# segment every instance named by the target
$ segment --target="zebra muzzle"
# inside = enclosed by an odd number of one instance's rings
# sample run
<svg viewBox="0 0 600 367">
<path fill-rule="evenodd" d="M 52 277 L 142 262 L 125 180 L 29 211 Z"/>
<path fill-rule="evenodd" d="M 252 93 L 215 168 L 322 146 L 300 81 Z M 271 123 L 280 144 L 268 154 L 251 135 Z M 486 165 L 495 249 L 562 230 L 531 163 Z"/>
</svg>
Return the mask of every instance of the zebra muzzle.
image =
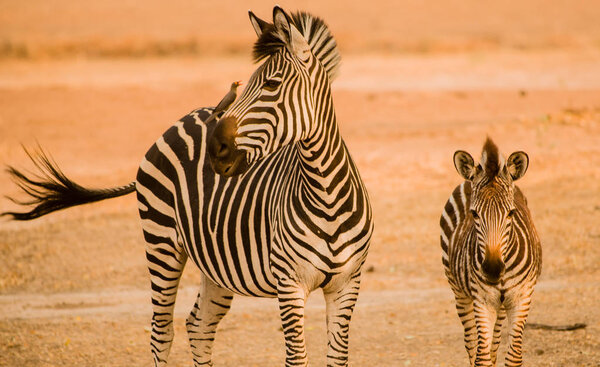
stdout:
<svg viewBox="0 0 600 367">
<path fill-rule="evenodd" d="M 488 282 L 492 284 L 497 284 L 504 273 L 505 269 L 505 264 L 502 260 L 499 254 L 493 254 L 486 251 L 486 253 L 481 268 Z"/>
<path fill-rule="evenodd" d="M 246 152 L 236 148 L 235 143 L 236 130 L 237 122 L 235 118 L 231 117 L 227 117 L 218 121 L 216 127 L 208 141 L 208 151 L 213 170 L 218 174 L 228 177 L 238 175 L 246 171 L 248 168 L 246 157 Z"/>
</svg>

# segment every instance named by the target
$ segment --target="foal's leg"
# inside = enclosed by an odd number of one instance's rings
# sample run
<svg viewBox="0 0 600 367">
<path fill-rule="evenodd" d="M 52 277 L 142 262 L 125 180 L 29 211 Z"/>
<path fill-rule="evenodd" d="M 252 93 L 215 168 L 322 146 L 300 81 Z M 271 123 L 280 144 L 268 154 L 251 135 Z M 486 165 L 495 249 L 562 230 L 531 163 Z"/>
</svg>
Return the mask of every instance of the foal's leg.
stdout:
<svg viewBox="0 0 600 367">
<path fill-rule="evenodd" d="M 491 355 L 494 328 L 498 314 L 494 308 L 481 301 L 476 299 L 473 303 L 474 310 L 478 336 L 477 341 L 477 350 L 475 360 L 475 367 L 491 367 L 496 365 L 492 360 Z"/>
<path fill-rule="evenodd" d="M 475 314 L 473 308 L 473 303 L 471 299 L 467 297 L 456 296 L 456 309 L 464 329 L 464 340 L 465 348 L 468 354 L 470 366 L 474 366 L 477 342 L 477 329 L 475 321 Z"/>
<path fill-rule="evenodd" d="M 506 317 L 506 312 L 503 306 L 498 313 L 497 319 L 494 328 L 492 344 L 491 351 L 491 358 L 493 363 L 496 364 L 497 358 L 497 353 L 501 340 L 502 330 L 502 326 L 504 321 Z"/>
<path fill-rule="evenodd" d="M 509 343 L 506 357 L 505 366 L 510 367 L 522 366 L 522 351 L 523 333 L 527 317 L 530 309 L 532 290 L 529 293 L 525 295 L 511 308 L 507 310 L 509 327 Z"/>
</svg>

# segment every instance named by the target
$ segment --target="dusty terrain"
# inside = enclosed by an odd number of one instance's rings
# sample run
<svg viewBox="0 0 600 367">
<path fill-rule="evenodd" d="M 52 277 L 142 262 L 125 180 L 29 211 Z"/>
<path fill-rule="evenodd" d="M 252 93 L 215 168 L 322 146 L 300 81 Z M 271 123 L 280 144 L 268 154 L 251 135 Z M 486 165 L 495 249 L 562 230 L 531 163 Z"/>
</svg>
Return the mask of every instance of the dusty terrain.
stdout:
<svg viewBox="0 0 600 367">
<path fill-rule="evenodd" d="M 452 164 L 452 152 L 461 148 L 478 156 L 486 135 L 492 137 L 506 155 L 518 149 L 530 153 L 530 168 L 521 182 L 544 246 L 543 273 L 535 293 L 530 322 L 558 325 L 586 322 L 587 328 L 571 332 L 525 330 L 525 362 L 531 366 L 600 366 L 600 36 L 600 6 L 592 2 L 526 0 L 517 5 L 471 1 L 382 1 L 352 4 L 305 1 L 295 5 L 326 18 L 338 40 L 345 60 L 333 91 L 340 127 L 372 197 L 377 225 L 351 330 L 351 365 L 356 366 L 467 366 L 460 325 L 442 269 L 438 219 L 447 197 L 460 180 Z M 0 163 L 32 168 L 20 144 L 33 149 L 39 143 L 72 178 L 85 185 L 99 187 L 122 185 L 132 180 L 144 152 L 169 125 L 196 107 L 216 104 L 234 79 L 247 79 L 255 67 L 249 58 L 253 34 L 244 12 L 249 8 L 268 19 L 272 4 L 264 1 L 195 2 L 178 0 L 168 7 L 155 0 L 142 6 L 133 1 L 73 2 L 62 1 L 1 2 L 0 40 Z M 149 286 L 135 198 L 130 196 L 60 212 L 26 224 L 0 220 L 0 366 L 149 366 Z M 238 297 L 220 327 L 215 347 L 214 366 L 282 366 L 284 354 L 276 301 Z M 199 284 L 197 270 L 190 265 L 184 275 L 176 312 L 176 335 L 169 366 L 191 366 L 184 323 Z M 318 291 L 309 298 L 307 325 L 308 350 L 312 366 L 324 366 L 326 341 L 323 300 Z M 0 175 L 0 194 L 20 197 L 17 189 L 5 174 Z M 0 200 L 0 211 L 17 208 L 9 200 Z"/>
</svg>

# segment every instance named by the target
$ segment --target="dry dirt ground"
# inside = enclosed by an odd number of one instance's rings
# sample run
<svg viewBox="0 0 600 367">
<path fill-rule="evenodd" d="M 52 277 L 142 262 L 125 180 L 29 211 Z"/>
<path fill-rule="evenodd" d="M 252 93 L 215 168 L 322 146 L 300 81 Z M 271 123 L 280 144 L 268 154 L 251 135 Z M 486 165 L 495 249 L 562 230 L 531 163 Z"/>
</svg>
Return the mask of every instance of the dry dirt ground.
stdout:
<svg viewBox="0 0 600 367">
<path fill-rule="evenodd" d="M 586 323 L 587 328 L 569 332 L 525 330 L 525 362 L 531 366 L 600 366 L 600 36 L 600 6 L 593 2 L 542 1 L 526 0 L 517 5 L 476 1 L 398 1 L 337 4 L 309 0 L 296 5 L 325 17 L 338 38 L 344 58 L 340 76 L 332 85 L 341 131 L 368 187 L 375 211 L 376 228 L 351 329 L 351 365 L 356 366 L 464 366 L 468 364 L 452 296 L 442 271 L 438 223 L 441 210 L 452 189 L 461 181 L 452 164 L 453 151 L 461 148 L 478 156 L 486 135 L 493 138 L 505 154 L 524 149 L 531 158 L 530 169 L 519 184 L 526 194 L 544 247 L 543 272 L 535 293 L 529 321 L 555 325 Z M 232 80 L 247 79 L 255 67 L 248 58 L 253 35 L 244 13 L 249 6 L 262 15 L 270 14 L 271 3 L 233 1 L 204 3 L 179 0 L 168 7 L 152 0 L 143 7 L 132 1 L 73 2 L 1 2 L 0 37 L 0 163 L 32 168 L 21 147 L 43 146 L 70 177 L 87 186 L 104 187 L 131 182 L 144 152 L 168 126 L 194 108 L 217 103 Z M 28 223 L 0 221 L 0 366 L 146 366 L 150 364 L 148 327 L 151 313 L 144 249 L 134 195 L 60 212 Z M 215 366 L 282 366 L 284 354 L 276 301 L 238 297 L 219 328 L 214 355 Z M 199 285 L 198 271 L 191 264 L 184 274 L 175 319 L 176 335 L 169 366 L 191 366 L 184 323 Z M 311 365 L 324 366 L 326 345 L 324 304 L 318 291 L 309 298 L 306 326 Z M 0 194 L 20 197 L 16 188 L 5 174 L 0 175 Z M 0 200 L 0 211 L 16 208 L 7 200 Z"/>
</svg>

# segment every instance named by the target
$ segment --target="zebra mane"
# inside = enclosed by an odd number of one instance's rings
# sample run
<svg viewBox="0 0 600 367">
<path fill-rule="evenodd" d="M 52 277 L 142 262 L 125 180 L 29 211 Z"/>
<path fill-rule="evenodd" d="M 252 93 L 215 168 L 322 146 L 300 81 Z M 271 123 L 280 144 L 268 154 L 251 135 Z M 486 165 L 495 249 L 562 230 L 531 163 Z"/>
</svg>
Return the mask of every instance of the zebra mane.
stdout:
<svg viewBox="0 0 600 367">
<path fill-rule="evenodd" d="M 488 181 L 493 180 L 498 174 L 503 163 L 503 159 L 500 155 L 498 148 L 492 140 L 488 137 L 484 145 L 482 152 L 481 164 L 484 172 L 484 174 Z"/>
<path fill-rule="evenodd" d="M 327 25 L 321 18 L 312 15 L 305 12 L 300 11 L 292 14 L 291 18 L 296 27 L 306 40 L 310 47 L 314 55 L 321 63 L 327 72 L 329 76 L 330 81 L 334 80 L 338 71 L 341 59 L 336 42 Z M 274 54 L 284 47 L 285 43 L 280 37 L 273 24 L 269 23 L 264 26 L 263 32 L 254 45 L 253 50 L 253 60 L 257 62 Z"/>
</svg>

